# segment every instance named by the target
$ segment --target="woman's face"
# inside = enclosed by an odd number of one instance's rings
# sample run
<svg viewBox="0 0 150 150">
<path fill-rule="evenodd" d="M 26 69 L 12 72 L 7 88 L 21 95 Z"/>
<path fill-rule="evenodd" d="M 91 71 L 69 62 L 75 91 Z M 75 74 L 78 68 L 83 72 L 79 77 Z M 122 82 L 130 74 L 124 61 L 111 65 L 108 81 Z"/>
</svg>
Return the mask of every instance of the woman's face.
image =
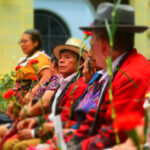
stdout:
<svg viewBox="0 0 150 150">
<path fill-rule="evenodd" d="M 74 73 L 77 71 L 76 66 L 76 60 L 75 56 L 76 56 L 73 52 L 69 51 L 65 51 L 60 53 L 58 63 L 59 73 L 63 75 L 64 77 L 65 78 Z"/>
<path fill-rule="evenodd" d="M 93 73 L 93 71 L 90 71 L 90 73 L 87 65 L 87 60 L 84 64 L 84 67 L 82 72 L 83 76 L 83 79 L 84 83 L 90 83 L 88 82 L 92 79 Z"/>
<path fill-rule="evenodd" d="M 20 45 L 24 54 L 29 55 L 36 46 L 38 46 L 38 41 L 33 42 L 31 39 L 31 36 L 28 34 L 23 34 L 20 41 Z"/>
</svg>

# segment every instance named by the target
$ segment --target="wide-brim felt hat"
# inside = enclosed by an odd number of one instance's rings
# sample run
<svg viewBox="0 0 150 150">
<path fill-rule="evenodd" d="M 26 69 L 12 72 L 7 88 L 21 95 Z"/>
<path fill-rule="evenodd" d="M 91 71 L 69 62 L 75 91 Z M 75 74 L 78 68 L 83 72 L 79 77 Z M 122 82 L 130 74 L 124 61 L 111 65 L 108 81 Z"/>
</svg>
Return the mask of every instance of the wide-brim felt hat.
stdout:
<svg viewBox="0 0 150 150">
<path fill-rule="evenodd" d="M 119 4 L 117 8 L 116 15 L 115 19 L 118 19 L 117 31 L 121 31 L 135 33 L 135 32 L 138 33 L 143 32 L 149 28 L 146 26 L 136 26 L 135 23 L 135 19 L 134 8 L 128 5 L 123 4 Z M 80 27 L 80 29 L 85 30 L 92 31 L 90 30 L 97 29 L 106 29 L 106 28 L 105 22 L 106 18 L 111 27 L 112 23 L 112 13 L 114 8 L 114 4 L 110 3 L 101 3 L 98 7 L 94 21 L 90 26 L 84 26 Z"/>
<path fill-rule="evenodd" d="M 59 55 L 62 50 L 66 50 L 71 51 L 79 55 L 80 55 L 80 48 L 82 47 L 83 50 L 81 56 L 83 58 L 84 62 L 87 57 L 88 52 L 88 48 L 87 48 L 86 44 L 82 43 L 79 39 L 73 38 L 69 38 L 66 42 L 65 44 L 59 45 L 55 47 L 53 51 L 54 55 L 57 59 L 59 59 Z"/>
</svg>

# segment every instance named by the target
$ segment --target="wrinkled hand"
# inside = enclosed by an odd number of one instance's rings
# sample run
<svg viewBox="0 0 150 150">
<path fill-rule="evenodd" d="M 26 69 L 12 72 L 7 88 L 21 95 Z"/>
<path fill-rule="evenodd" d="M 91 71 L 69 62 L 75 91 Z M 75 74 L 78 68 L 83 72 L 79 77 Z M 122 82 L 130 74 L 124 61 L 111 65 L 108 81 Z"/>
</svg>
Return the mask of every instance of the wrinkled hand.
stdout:
<svg viewBox="0 0 150 150">
<path fill-rule="evenodd" d="M 31 129 L 38 123 L 38 119 L 36 118 L 28 118 L 24 120 L 23 120 L 18 123 L 17 128 L 18 131 L 23 129 L 26 128 Z"/>
<path fill-rule="evenodd" d="M 51 122 L 51 123 L 45 123 L 43 124 L 43 128 L 41 128 L 39 129 L 38 134 L 41 137 L 45 136 L 46 134 L 53 132 L 54 129 L 54 123 Z M 44 128 L 44 129 L 43 129 Z"/>
<path fill-rule="evenodd" d="M 25 140 L 33 138 L 32 137 L 32 129 L 25 129 L 23 130 L 22 130 L 18 132 L 18 136 L 19 140 Z"/>
</svg>

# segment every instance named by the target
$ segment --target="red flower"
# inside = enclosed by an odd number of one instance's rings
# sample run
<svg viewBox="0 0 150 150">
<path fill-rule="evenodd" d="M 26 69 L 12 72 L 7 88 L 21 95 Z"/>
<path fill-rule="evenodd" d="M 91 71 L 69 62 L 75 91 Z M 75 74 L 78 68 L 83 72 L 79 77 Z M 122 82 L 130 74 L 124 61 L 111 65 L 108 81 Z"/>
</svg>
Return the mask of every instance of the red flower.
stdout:
<svg viewBox="0 0 150 150">
<path fill-rule="evenodd" d="M 15 70 L 18 71 L 18 69 L 22 68 L 20 67 L 22 66 L 16 66 Z"/>
<path fill-rule="evenodd" d="M 37 81 L 37 77 L 35 76 L 31 76 L 30 79 L 34 81 Z"/>
<path fill-rule="evenodd" d="M 88 36 L 91 36 L 93 34 L 89 31 L 84 31 L 82 32 Z"/>
<path fill-rule="evenodd" d="M 125 114 L 116 116 L 116 119 L 114 123 L 114 127 L 118 129 L 118 131 L 130 131 L 136 127 L 136 126 L 140 125 L 144 125 L 143 119 L 141 114 L 138 112 L 132 112 Z"/>
<path fill-rule="evenodd" d="M 47 115 L 45 115 L 45 120 L 47 120 L 48 122 L 49 118 L 49 114 Z"/>
<path fill-rule="evenodd" d="M 14 94 L 15 96 L 15 91 L 13 89 L 9 89 L 11 90 L 6 91 L 3 96 L 4 99 L 8 99 L 12 97 Z"/>
<path fill-rule="evenodd" d="M 39 61 L 37 60 L 31 60 L 30 63 L 31 67 L 32 66 L 35 64 L 39 63 Z"/>
</svg>

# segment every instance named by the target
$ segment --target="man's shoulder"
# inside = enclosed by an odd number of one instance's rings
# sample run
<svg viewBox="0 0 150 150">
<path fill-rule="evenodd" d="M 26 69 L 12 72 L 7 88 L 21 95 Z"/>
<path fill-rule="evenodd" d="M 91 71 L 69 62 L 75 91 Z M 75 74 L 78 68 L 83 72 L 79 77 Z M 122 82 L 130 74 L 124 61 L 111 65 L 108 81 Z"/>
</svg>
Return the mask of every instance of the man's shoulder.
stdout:
<svg viewBox="0 0 150 150">
<path fill-rule="evenodd" d="M 123 80 L 129 80 L 130 77 L 133 80 L 138 80 L 136 79 L 145 80 L 147 83 L 150 78 L 150 63 L 143 55 L 133 52 L 135 53 L 133 53 L 128 56 L 127 57 L 124 61 L 120 68 L 120 71 L 118 71 L 115 77 L 116 80 L 114 81 L 118 80 L 119 82 Z"/>
<path fill-rule="evenodd" d="M 133 74 L 137 73 L 140 74 L 140 73 L 142 74 L 146 73 L 150 73 L 150 61 L 147 59 L 141 54 L 134 52 L 132 53 L 128 56 L 127 57 L 123 63 L 120 69 L 121 69 L 127 72 L 130 72 L 130 74 L 134 73 Z"/>
</svg>

